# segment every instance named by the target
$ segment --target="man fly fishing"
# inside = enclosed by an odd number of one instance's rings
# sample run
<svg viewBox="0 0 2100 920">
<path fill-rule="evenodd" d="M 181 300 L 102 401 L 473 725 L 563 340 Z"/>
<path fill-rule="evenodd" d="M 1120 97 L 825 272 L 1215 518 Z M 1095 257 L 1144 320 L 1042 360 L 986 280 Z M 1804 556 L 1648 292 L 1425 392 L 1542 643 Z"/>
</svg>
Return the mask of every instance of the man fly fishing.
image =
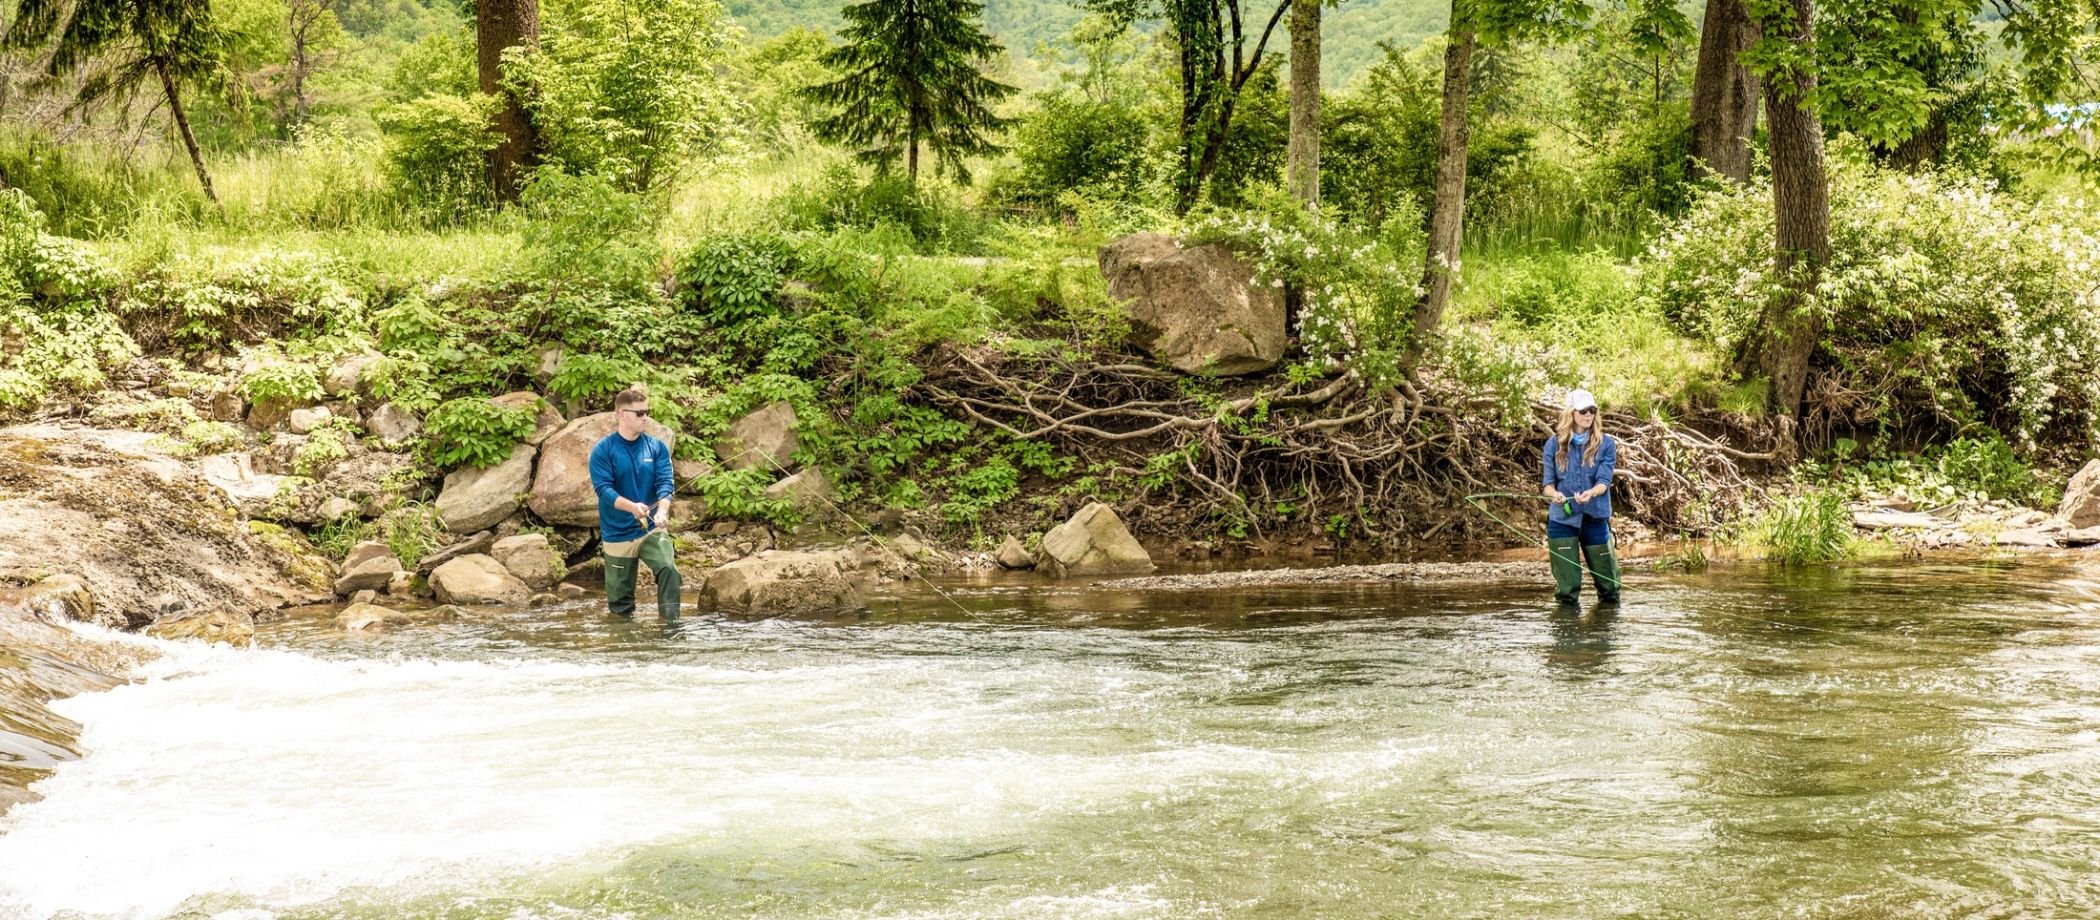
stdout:
<svg viewBox="0 0 2100 920">
<path fill-rule="evenodd" d="M 635 609 L 635 586 L 640 564 L 647 563 L 657 583 L 659 617 L 666 623 L 679 621 L 682 580 L 676 567 L 672 542 L 665 527 L 676 484 L 668 445 L 643 431 L 649 417 L 648 394 L 637 387 L 619 392 L 614 399 L 617 428 L 594 445 L 588 463 L 592 485 L 599 498 L 600 535 L 609 608 L 616 616 L 631 617 Z"/>
<path fill-rule="evenodd" d="M 1620 570 L 1614 554 L 1609 521 L 1611 516 L 1610 487 L 1615 472 L 1617 440 L 1604 432 L 1595 398 L 1585 389 L 1576 389 L 1568 392 L 1556 430 L 1543 444 L 1543 495 L 1548 499 L 1547 542 L 1558 602 L 1575 605 L 1579 598 L 1585 557 L 1601 602 L 1616 603 L 1619 599 Z"/>
</svg>

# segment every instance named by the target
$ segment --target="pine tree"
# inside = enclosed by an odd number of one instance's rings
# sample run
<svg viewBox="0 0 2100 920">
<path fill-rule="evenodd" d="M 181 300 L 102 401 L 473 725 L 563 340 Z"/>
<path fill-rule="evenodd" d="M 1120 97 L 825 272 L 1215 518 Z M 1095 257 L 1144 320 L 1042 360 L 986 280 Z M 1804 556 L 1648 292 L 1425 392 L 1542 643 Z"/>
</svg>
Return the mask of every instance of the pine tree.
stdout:
<svg viewBox="0 0 2100 920">
<path fill-rule="evenodd" d="M 845 43 L 825 54 L 822 62 L 841 77 L 803 90 L 808 98 L 834 111 L 814 126 L 823 140 L 855 148 L 857 155 L 886 167 L 903 156 L 908 181 L 915 186 L 922 142 L 937 156 L 940 164 L 966 182 L 965 157 L 997 153 L 1000 149 L 987 136 L 1002 129 L 1007 122 L 990 107 L 1017 90 L 985 75 L 982 68 L 1001 48 L 982 25 L 983 4 L 974 0 L 867 0 L 843 9 Z"/>
<path fill-rule="evenodd" d="M 22 0 L 1 44 L 9 48 L 32 49 L 53 45 L 44 71 L 51 79 L 83 71 L 88 73 L 68 111 L 77 110 L 111 97 L 132 95 L 149 80 L 157 81 L 207 198 L 218 201 L 182 100 L 180 88 L 183 83 L 213 83 L 223 78 L 224 37 L 211 21 L 210 5 L 204 0 L 80 0 L 69 5 L 60 0 Z"/>
</svg>

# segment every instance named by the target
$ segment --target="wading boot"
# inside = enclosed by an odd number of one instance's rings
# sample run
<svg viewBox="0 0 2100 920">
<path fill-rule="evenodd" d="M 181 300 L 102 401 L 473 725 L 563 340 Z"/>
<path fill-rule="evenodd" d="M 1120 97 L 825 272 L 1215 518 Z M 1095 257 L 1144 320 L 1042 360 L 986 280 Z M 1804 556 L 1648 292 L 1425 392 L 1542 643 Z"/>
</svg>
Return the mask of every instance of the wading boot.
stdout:
<svg viewBox="0 0 2100 920">
<path fill-rule="evenodd" d="M 1601 602 L 1606 603 L 1617 603 L 1620 598 L 1620 569 L 1611 543 L 1586 546 L 1582 548 Z"/>
<path fill-rule="evenodd" d="M 1555 597 L 1560 604 L 1577 605 L 1582 577 L 1582 566 L 1579 560 L 1579 538 L 1553 538 L 1548 540 L 1549 557 L 1556 586 Z"/>
<path fill-rule="evenodd" d="M 622 558 L 603 555 L 605 584 L 609 609 L 614 616 L 632 617 L 635 607 L 634 593 L 640 559 L 634 557 Z"/>
</svg>

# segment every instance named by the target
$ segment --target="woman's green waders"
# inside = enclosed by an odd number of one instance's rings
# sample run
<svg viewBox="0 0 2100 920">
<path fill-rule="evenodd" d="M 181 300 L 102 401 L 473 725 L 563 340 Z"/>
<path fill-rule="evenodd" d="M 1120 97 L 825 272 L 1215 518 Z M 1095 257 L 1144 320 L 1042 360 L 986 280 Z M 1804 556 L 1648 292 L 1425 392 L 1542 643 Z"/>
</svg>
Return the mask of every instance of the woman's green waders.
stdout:
<svg viewBox="0 0 2100 920">
<path fill-rule="evenodd" d="M 614 615 L 631 618 L 635 610 L 635 586 L 640 565 L 646 563 L 656 580 L 658 595 L 657 601 L 660 618 L 668 623 L 680 620 L 682 578 L 676 567 L 672 541 L 664 531 L 657 530 L 636 541 L 603 545 L 605 581 L 609 608 Z"/>
<path fill-rule="evenodd" d="M 1564 604 L 1574 604 L 1578 602 L 1585 562 L 1591 574 L 1600 602 L 1618 603 L 1621 573 L 1611 543 L 1581 546 L 1579 536 L 1548 539 L 1549 558 L 1556 585 L 1555 599 Z"/>
</svg>

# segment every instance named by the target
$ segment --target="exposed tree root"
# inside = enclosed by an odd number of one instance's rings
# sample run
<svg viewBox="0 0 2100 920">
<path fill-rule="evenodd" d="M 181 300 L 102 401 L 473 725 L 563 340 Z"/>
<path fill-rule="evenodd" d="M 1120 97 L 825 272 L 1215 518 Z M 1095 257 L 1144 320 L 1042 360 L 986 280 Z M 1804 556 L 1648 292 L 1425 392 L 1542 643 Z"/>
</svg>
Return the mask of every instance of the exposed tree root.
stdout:
<svg viewBox="0 0 2100 920">
<path fill-rule="evenodd" d="M 1134 525 L 1157 532 L 1263 534 L 1315 525 L 1344 538 L 1369 538 L 1383 544 L 1505 544 L 1514 536 L 1459 501 L 1469 493 L 1538 491 L 1541 445 L 1556 416 L 1551 406 L 1534 406 L 1527 424 L 1509 425 L 1499 402 L 1433 376 L 1394 388 L 1372 389 L 1350 371 L 1304 381 L 1278 375 L 1247 381 L 1201 381 L 1138 363 L 1099 363 L 1069 352 L 1027 356 L 978 346 L 933 354 L 916 392 L 933 404 L 1016 439 L 1048 442 L 1090 466 L 1129 477 L 1139 485 L 1120 509 Z M 1617 509 L 1662 532 L 1702 536 L 1730 516 L 1758 491 L 1744 469 L 1776 456 L 1735 445 L 1769 441 L 1748 419 L 1717 416 L 1693 425 L 1614 413 L 1606 416 L 1606 430 L 1620 437 Z M 1538 503 L 1505 498 L 1506 516 L 1518 521 L 1539 515 Z"/>
</svg>

